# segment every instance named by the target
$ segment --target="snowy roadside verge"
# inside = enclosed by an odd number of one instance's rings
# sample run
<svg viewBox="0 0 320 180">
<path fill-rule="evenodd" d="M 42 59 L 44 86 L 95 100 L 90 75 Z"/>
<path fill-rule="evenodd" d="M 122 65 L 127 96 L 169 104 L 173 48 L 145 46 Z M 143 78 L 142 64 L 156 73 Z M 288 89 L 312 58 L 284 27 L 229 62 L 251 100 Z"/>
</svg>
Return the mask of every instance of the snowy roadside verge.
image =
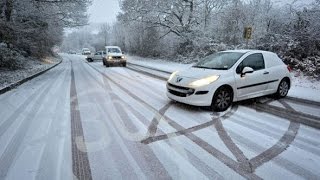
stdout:
<svg viewBox="0 0 320 180">
<path fill-rule="evenodd" d="M 1 76 L 0 83 L 0 95 L 5 93 L 18 86 L 42 74 L 58 65 L 62 62 L 62 58 L 60 56 L 56 57 L 50 57 L 46 58 L 41 61 L 30 60 L 25 62 L 29 64 L 24 69 L 12 70 L 4 69 L 0 69 L 0 78 Z"/>
<path fill-rule="evenodd" d="M 292 75 L 293 80 L 291 89 L 290 90 L 288 94 L 288 96 L 301 99 L 312 101 L 320 102 L 320 81 L 318 81 L 309 77 L 304 76 L 299 73 L 293 72 Z M 144 58 L 136 56 L 128 56 L 128 62 L 131 63 L 140 65 L 163 71 L 172 72 L 176 71 L 177 70 L 182 70 L 190 67 L 193 64 L 184 64 L 173 62 L 167 60 L 159 59 Z"/>
</svg>

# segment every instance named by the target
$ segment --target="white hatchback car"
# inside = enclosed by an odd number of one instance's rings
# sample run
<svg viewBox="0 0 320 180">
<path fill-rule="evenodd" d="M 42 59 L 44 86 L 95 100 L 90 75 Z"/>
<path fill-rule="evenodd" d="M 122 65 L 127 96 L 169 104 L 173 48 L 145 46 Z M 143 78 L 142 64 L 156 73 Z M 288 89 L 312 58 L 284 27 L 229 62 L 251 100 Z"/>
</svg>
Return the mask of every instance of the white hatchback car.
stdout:
<svg viewBox="0 0 320 180">
<path fill-rule="evenodd" d="M 187 104 L 198 106 L 211 106 L 214 111 L 226 111 L 233 102 L 271 94 L 275 94 L 280 98 L 286 96 L 290 88 L 291 82 L 290 68 L 284 64 L 282 60 L 274 53 L 265 51 L 253 50 L 231 50 L 229 51 L 224 51 L 213 54 L 206 57 L 198 63 L 191 67 L 183 71 L 177 71 L 172 74 L 168 80 L 167 85 L 167 95 L 170 99 Z"/>
</svg>

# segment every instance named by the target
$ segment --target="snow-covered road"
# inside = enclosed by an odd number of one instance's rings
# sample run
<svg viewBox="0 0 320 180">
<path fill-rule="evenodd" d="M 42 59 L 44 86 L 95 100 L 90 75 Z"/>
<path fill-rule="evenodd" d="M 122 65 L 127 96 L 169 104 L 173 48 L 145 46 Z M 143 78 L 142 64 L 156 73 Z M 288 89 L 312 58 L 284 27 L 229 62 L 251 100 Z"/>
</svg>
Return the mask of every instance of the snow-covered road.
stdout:
<svg viewBox="0 0 320 180">
<path fill-rule="evenodd" d="M 267 97 L 238 103 L 224 113 L 214 113 L 204 108 L 194 107 L 172 102 L 166 96 L 166 82 L 159 78 L 140 73 L 129 68 L 117 67 L 105 68 L 101 62 L 87 63 L 82 56 L 72 55 L 63 55 L 64 61 L 59 66 L 11 91 L 0 96 L 0 179 L 170 179 L 320 179 L 320 130 L 299 123 L 305 119 L 320 120 L 319 106 L 287 99 L 277 101 Z"/>
</svg>

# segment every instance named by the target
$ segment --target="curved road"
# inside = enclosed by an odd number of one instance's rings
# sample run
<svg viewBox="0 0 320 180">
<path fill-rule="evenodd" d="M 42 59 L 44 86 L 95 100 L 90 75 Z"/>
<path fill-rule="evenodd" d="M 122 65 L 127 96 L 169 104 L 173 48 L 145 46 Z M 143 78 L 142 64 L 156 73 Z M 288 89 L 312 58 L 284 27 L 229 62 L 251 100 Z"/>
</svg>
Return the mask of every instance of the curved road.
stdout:
<svg viewBox="0 0 320 180">
<path fill-rule="evenodd" d="M 0 179 L 142 179 L 302 179 L 320 179 L 320 149 L 320 130 L 299 123 L 299 119 L 307 118 L 317 120 L 320 116 L 319 107 L 315 105 L 306 106 L 287 99 L 277 101 L 269 98 L 261 98 L 257 100 L 237 103 L 225 113 L 213 113 L 206 109 L 174 103 L 167 99 L 165 81 L 127 68 L 117 67 L 105 68 L 101 62 L 87 63 L 82 56 L 62 54 L 64 61 L 55 68 L 7 93 L 0 95 Z"/>
</svg>

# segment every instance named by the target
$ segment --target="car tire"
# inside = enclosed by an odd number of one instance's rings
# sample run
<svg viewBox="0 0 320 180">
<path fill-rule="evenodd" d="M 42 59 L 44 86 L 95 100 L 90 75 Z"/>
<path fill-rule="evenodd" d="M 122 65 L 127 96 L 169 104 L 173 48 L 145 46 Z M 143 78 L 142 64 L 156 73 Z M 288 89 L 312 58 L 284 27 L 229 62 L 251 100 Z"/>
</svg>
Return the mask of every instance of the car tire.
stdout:
<svg viewBox="0 0 320 180">
<path fill-rule="evenodd" d="M 110 66 L 108 62 L 105 62 L 105 66 L 107 67 L 111 67 Z"/>
<path fill-rule="evenodd" d="M 233 101 L 233 92 L 230 88 L 226 87 L 223 86 L 223 87 L 218 88 L 215 93 L 212 99 L 212 102 L 211 107 L 213 111 L 219 112 L 226 111 L 231 105 Z"/>
<path fill-rule="evenodd" d="M 284 80 L 283 78 L 279 84 L 277 91 L 275 94 L 276 98 L 282 98 L 286 97 L 290 88 L 290 81 L 288 79 L 284 78 Z"/>
<path fill-rule="evenodd" d="M 105 67 L 106 63 L 105 65 L 105 59 L 102 59 L 103 64 Z"/>
<path fill-rule="evenodd" d="M 122 66 L 125 67 L 126 67 L 126 63 L 123 63 Z"/>
</svg>

